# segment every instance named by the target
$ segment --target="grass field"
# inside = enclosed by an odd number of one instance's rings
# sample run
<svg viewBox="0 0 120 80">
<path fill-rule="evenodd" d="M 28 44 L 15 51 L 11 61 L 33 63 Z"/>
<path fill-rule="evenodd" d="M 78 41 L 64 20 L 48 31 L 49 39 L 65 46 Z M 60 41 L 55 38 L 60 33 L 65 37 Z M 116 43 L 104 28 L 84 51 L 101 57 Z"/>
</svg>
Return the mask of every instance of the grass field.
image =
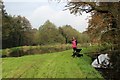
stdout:
<svg viewBox="0 0 120 80">
<path fill-rule="evenodd" d="M 77 58 L 71 58 L 72 50 L 68 50 L 66 51 L 53 53 L 37 55 L 31 55 L 19 57 L 3 58 L 2 61 L 2 77 L 5 78 L 103 78 L 98 71 L 95 70 L 90 64 L 91 64 L 91 60 L 88 56 L 84 55 L 83 57 Z"/>
</svg>

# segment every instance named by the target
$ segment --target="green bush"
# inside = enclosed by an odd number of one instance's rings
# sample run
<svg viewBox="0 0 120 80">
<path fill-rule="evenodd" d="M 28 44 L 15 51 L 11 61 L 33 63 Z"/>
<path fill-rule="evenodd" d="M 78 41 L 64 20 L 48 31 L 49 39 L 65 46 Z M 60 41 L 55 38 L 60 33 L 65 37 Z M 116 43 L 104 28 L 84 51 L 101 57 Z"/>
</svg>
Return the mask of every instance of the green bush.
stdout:
<svg viewBox="0 0 120 80">
<path fill-rule="evenodd" d="M 85 48 L 82 49 L 85 49 L 84 52 L 81 52 L 87 54 L 88 56 L 93 57 L 94 55 L 98 55 L 102 53 L 104 53 L 112 48 L 111 47 L 110 45 L 91 45 L 93 46 L 89 46 Z"/>
</svg>

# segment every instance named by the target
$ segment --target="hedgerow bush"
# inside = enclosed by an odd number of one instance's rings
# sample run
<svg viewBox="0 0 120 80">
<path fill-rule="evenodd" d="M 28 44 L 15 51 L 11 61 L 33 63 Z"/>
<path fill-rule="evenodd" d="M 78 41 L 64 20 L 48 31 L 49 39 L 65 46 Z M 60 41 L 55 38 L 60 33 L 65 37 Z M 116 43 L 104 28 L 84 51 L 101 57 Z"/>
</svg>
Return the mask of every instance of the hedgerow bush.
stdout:
<svg viewBox="0 0 120 80">
<path fill-rule="evenodd" d="M 46 45 L 38 46 L 40 45 L 36 46 L 23 46 L 11 48 L 5 49 L 2 50 L 2 57 L 18 57 L 26 55 L 42 54 L 47 53 L 57 52 L 67 50 L 72 48 L 71 45 L 72 44 L 57 44 L 55 45 Z"/>
<path fill-rule="evenodd" d="M 102 44 L 98 45 L 94 45 L 82 48 L 86 50 L 82 50 L 85 52 L 81 52 L 91 57 L 92 58 L 98 56 L 98 55 L 106 52 L 110 50 L 111 50 L 111 45 L 107 44 L 103 44 L 105 45 Z"/>
</svg>

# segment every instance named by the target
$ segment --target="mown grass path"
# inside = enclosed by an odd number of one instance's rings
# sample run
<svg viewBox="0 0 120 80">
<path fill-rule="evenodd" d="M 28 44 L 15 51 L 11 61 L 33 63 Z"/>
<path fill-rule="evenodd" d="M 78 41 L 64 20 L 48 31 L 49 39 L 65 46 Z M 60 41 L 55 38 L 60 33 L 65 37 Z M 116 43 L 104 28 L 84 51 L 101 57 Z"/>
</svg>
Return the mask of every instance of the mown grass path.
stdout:
<svg viewBox="0 0 120 80">
<path fill-rule="evenodd" d="M 68 50 L 68 51 L 59 52 L 46 54 L 38 55 L 32 55 L 20 57 L 14 58 L 16 57 L 8 58 L 3 58 L 2 61 L 2 77 L 5 78 L 102 78 L 102 76 L 90 65 L 91 61 L 91 60 L 88 56 L 84 55 L 83 57 L 77 58 L 72 58 L 71 55 L 72 50 Z"/>
</svg>

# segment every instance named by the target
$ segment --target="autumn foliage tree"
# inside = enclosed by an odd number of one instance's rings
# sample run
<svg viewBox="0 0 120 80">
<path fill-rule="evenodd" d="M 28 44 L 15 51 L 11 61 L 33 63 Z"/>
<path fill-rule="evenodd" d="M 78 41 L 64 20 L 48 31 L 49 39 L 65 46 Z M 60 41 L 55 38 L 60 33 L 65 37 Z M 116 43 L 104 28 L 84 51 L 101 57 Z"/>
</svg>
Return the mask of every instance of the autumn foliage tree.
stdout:
<svg viewBox="0 0 120 80">
<path fill-rule="evenodd" d="M 89 20 L 88 34 L 89 32 L 92 36 L 92 38 L 95 38 L 96 36 L 98 37 L 99 35 L 99 39 L 101 37 L 103 32 L 105 33 L 106 32 L 115 29 L 117 29 L 118 33 L 120 29 L 120 17 L 119 13 L 120 11 L 119 6 L 120 8 L 120 2 L 106 2 L 108 3 L 104 2 L 84 2 L 77 0 L 71 0 L 66 6 L 67 8 L 65 9 L 69 9 L 71 14 L 82 14 L 82 12 L 91 13 L 91 17 L 92 17 L 90 21 Z M 113 32 L 113 34 L 116 33 L 116 30 L 111 32 Z M 120 42 L 120 40 L 118 37 L 118 41 Z"/>
</svg>

